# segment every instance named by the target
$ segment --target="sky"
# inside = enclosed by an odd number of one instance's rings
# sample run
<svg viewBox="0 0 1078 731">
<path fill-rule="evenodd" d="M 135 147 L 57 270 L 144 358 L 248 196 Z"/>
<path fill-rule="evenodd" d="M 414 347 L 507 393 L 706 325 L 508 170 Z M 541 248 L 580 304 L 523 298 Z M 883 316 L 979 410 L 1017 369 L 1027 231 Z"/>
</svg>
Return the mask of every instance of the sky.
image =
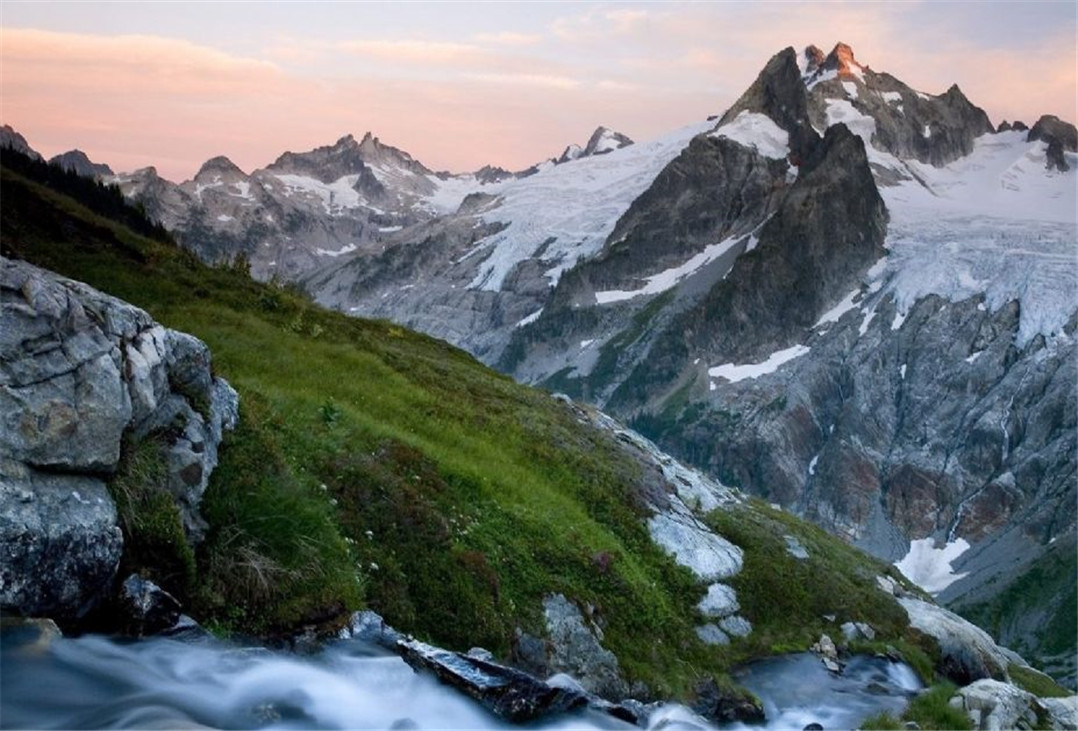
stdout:
<svg viewBox="0 0 1078 731">
<path fill-rule="evenodd" d="M 284 151 L 303 151 L 368 131 L 437 170 L 470 171 L 489 163 L 516 170 L 560 153 L 568 143 L 583 144 L 596 126 L 605 125 L 642 141 L 723 111 L 748 87 L 771 56 L 788 46 L 851 44 L 860 63 L 888 72 L 921 91 L 940 94 L 955 83 L 997 123 L 1004 119 L 1031 122 L 1046 112 L 1074 122 L 1078 103 L 1076 2 L 908 1 L 877 2 L 468 2 L 4 2 L 0 3 L 0 123 L 10 124 L 47 157 L 75 147 L 123 172 L 153 164 L 169 180 L 189 180 L 206 159 L 223 153 L 248 172 L 268 164 Z"/>
</svg>

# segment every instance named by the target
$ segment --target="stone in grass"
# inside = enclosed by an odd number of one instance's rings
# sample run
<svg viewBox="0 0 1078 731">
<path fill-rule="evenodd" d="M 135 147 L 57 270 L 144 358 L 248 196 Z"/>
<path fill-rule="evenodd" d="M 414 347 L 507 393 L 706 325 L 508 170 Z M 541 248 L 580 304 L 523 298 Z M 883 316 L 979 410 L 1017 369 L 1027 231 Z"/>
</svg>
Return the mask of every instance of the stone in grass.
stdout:
<svg viewBox="0 0 1078 731">
<path fill-rule="evenodd" d="M 727 617 L 720 621 L 719 625 L 722 630 L 731 636 L 736 637 L 747 637 L 752 631 L 752 624 L 742 616 L 736 615 L 735 616 Z"/>
<path fill-rule="evenodd" d="M 729 644 L 730 640 L 728 635 L 716 625 L 712 623 L 708 623 L 696 628 L 696 634 L 704 644 L 715 646 Z"/>
<path fill-rule="evenodd" d="M 710 585 L 704 598 L 698 603 L 697 608 L 705 617 L 720 618 L 735 614 L 740 607 L 735 590 L 726 584 L 720 583 L 715 583 Z"/>
</svg>

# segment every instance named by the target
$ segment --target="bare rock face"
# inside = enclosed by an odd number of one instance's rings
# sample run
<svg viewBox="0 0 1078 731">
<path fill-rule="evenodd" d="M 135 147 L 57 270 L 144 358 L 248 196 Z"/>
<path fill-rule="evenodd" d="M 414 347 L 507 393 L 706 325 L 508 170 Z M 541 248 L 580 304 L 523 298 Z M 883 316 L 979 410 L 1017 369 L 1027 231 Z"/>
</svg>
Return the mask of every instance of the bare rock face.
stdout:
<svg viewBox="0 0 1078 731">
<path fill-rule="evenodd" d="M 11 460 L 0 459 L 0 607 L 27 616 L 50 616 L 66 619 L 81 617 L 108 588 L 121 557 L 123 541 L 114 504 L 103 481 L 88 475 L 57 474 L 36 470 Z"/>
<path fill-rule="evenodd" d="M 771 119 L 790 135 L 790 149 L 794 158 L 802 158 L 809 155 L 821 137 L 815 130 L 810 119 L 806 86 L 797 63 L 797 55 L 793 48 L 787 48 L 771 58 L 752 85 L 724 114 L 719 122 L 721 126 L 735 119 L 741 112 L 746 111 L 763 114 Z"/>
<path fill-rule="evenodd" d="M 212 377 L 208 348 L 196 338 L 161 327 L 146 312 L 91 288 L 21 262 L 0 258 L 0 556 L 0 606 L 11 612 L 76 618 L 85 613 L 108 587 L 123 551 L 115 506 L 104 483 L 117 469 L 125 436 L 140 440 L 155 432 L 164 436 L 169 488 L 177 504 L 190 541 L 199 541 L 205 526 L 197 507 L 217 460 L 217 446 L 238 417 L 238 395 L 224 380 Z"/>
<path fill-rule="evenodd" d="M 1064 152 L 1078 152 L 1078 131 L 1073 124 L 1069 124 L 1052 115 L 1043 115 L 1028 132 L 1027 141 L 1045 141 L 1048 146 L 1046 153 L 1046 165 L 1048 169 L 1055 169 L 1061 172 L 1067 172 L 1070 168 L 1065 159 Z"/>
</svg>

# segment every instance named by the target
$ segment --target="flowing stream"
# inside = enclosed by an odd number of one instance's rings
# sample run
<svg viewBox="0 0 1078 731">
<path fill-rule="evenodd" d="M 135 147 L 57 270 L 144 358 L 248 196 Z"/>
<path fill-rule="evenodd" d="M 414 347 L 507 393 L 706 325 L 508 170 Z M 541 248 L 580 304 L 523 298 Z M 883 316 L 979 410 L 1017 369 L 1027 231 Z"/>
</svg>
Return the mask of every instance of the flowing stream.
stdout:
<svg viewBox="0 0 1078 731">
<path fill-rule="evenodd" d="M 339 641 L 312 655 L 305 656 L 253 648 L 239 648 L 208 639 L 193 641 L 159 638 L 128 642 L 95 635 L 40 642 L 33 633 L 5 632 L 0 650 L 0 728 L 106 728 L 183 729 L 206 727 L 233 729 L 493 729 L 507 726 L 469 699 L 424 674 L 417 674 L 397 656 L 357 641 Z M 816 720 L 828 729 L 851 728 L 864 717 L 882 710 L 900 711 L 918 684 L 909 667 L 873 658 L 853 658 L 842 677 L 831 677 L 814 657 L 806 654 L 770 659 L 744 668 L 736 678 L 763 698 L 769 719 L 766 728 L 797 728 Z M 630 729 L 634 727 L 593 710 L 541 720 L 529 729 Z M 669 704 L 658 709 L 649 717 L 649 728 L 698 729 L 707 727 L 685 707 Z"/>
</svg>

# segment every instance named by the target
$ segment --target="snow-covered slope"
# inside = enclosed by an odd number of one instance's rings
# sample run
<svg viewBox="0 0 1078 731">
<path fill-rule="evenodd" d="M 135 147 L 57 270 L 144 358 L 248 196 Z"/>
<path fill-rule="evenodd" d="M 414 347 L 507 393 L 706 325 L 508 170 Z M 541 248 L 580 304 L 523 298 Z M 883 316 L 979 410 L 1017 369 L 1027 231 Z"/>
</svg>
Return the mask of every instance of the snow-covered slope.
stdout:
<svg viewBox="0 0 1078 731">
<path fill-rule="evenodd" d="M 892 215 L 886 244 L 891 253 L 880 277 L 895 294 L 900 312 L 905 313 L 922 297 L 934 293 L 956 302 L 984 293 L 986 305 L 994 312 L 1013 300 L 1021 304 L 1016 346 L 1022 348 L 1037 334 L 1048 336 L 1060 333 L 1078 306 L 1078 260 L 1074 254 L 1078 234 L 1078 155 L 1067 153 L 1068 173 L 1046 169 L 1045 142 L 1027 142 L 1025 133 L 1011 131 L 978 137 L 972 154 L 939 169 L 913 160 L 906 163 L 916 179 L 880 189 Z"/>
<path fill-rule="evenodd" d="M 506 182 L 497 192 L 501 198 L 500 204 L 482 217 L 487 221 L 505 224 L 505 229 L 477 243 L 470 255 L 483 260 L 469 288 L 491 291 L 500 290 L 506 276 L 514 267 L 529 258 L 540 258 L 546 266 L 545 273 L 553 286 L 563 272 L 600 249 L 619 218 L 668 163 L 682 151 L 691 138 L 714 127 L 714 122 L 702 122 L 682 128 L 653 141 L 625 146 L 602 154 L 573 159 L 571 164 L 549 165 L 530 177 Z"/>
</svg>

